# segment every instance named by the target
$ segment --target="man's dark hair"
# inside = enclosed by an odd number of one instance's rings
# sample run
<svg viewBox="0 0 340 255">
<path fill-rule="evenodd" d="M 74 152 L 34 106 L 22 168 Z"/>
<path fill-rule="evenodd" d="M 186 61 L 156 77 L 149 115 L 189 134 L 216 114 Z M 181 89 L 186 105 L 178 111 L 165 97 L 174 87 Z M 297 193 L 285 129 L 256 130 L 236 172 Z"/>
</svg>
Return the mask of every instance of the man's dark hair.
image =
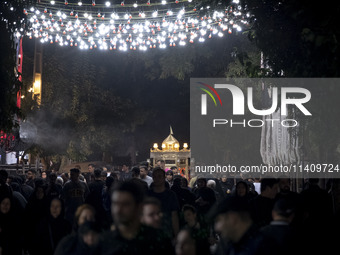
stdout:
<svg viewBox="0 0 340 255">
<path fill-rule="evenodd" d="M 160 200 L 154 197 L 146 197 L 143 202 L 143 205 L 150 205 L 148 204 L 159 206 L 157 207 L 161 208 L 161 204 Z"/>
<path fill-rule="evenodd" d="M 197 211 L 195 207 L 191 205 L 187 204 L 185 204 L 182 209 L 183 214 L 185 211 L 190 211 L 195 214 L 197 213 Z"/>
<path fill-rule="evenodd" d="M 35 169 L 30 169 L 26 172 L 32 172 L 32 174 L 36 174 L 37 173 Z"/>
<path fill-rule="evenodd" d="M 144 168 L 147 172 L 148 171 L 148 167 L 145 165 L 140 165 L 140 168 Z"/>
<path fill-rule="evenodd" d="M 80 170 L 77 168 L 74 168 L 70 169 L 71 174 L 72 173 L 76 173 L 80 174 Z"/>
<path fill-rule="evenodd" d="M 197 177 L 196 183 L 200 180 L 204 181 L 206 186 L 207 182 L 207 179 L 203 177 L 199 177 L 198 179 Z"/>
<path fill-rule="evenodd" d="M 161 159 L 157 160 L 157 162 L 165 163 L 165 161 Z"/>
<path fill-rule="evenodd" d="M 135 166 L 133 167 L 132 167 L 131 171 L 132 177 L 138 177 L 140 175 L 140 171 L 139 167 Z"/>
<path fill-rule="evenodd" d="M 149 166 L 149 162 L 145 161 L 142 161 L 141 163 L 140 161 L 140 165 L 139 163 L 140 167 L 144 167 L 148 168 Z"/>
<path fill-rule="evenodd" d="M 8 172 L 6 170 L 2 169 L 0 171 L 0 182 L 6 182 L 6 181 L 8 177 Z"/>
<path fill-rule="evenodd" d="M 139 204 L 143 202 L 145 195 L 142 185 L 132 181 L 123 181 L 125 182 L 120 182 L 115 184 L 112 190 L 112 194 L 115 192 L 125 192 L 130 193 L 133 197 L 136 203 Z"/>
<path fill-rule="evenodd" d="M 96 168 L 93 172 L 95 178 L 100 178 L 101 176 L 102 170 L 98 168 Z"/>
<path fill-rule="evenodd" d="M 263 178 L 261 181 L 261 192 L 262 192 L 268 187 L 272 188 L 274 185 L 278 183 L 278 180 L 274 178 Z"/>
<path fill-rule="evenodd" d="M 178 169 L 176 166 L 173 166 L 169 169 L 171 170 Z"/>
<path fill-rule="evenodd" d="M 295 212 L 296 206 L 294 202 L 286 198 L 282 198 L 275 202 L 273 209 L 276 212 L 281 216 L 285 217 L 289 217 Z"/>
<path fill-rule="evenodd" d="M 91 163 L 87 165 L 90 166 L 95 167 L 95 164 Z"/>
<path fill-rule="evenodd" d="M 172 170 L 168 170 L 166 173 L 166 175 L 172 175 L 173 177 L 173 171 Z"/>
<path fill-rule="evenodd" d="M 154 175 L 156 171 L 157 173 L 159 171 L 163 173 L 165 178 L 165 172 L 162 168 L 158 167 L 155 167 L 152 172 Z"/>
</svg>

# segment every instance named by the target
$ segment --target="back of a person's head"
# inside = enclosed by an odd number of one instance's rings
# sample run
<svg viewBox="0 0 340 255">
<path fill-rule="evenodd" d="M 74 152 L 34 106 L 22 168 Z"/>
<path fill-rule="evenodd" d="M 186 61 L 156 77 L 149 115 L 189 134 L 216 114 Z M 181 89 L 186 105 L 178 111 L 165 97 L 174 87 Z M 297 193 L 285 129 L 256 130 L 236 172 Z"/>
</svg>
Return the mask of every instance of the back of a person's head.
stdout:
<svg viewBox="0 0 340 255">
<path fill-rule="evenodd" d="M 295 212 L 296 206 L 295 202 L 288 198 L 282 198 L 278 200 L 277 200 L 274 205 L 273 210 L 274 211 L 279 215 L 287 218 L 289 217 Z"/>
<path fill-rule="evenodd" d="M 162 172 L 160 173 L 164 174 L 165 177 L 165 171 L 160 167 L 156 167 L 152 169 L 154 170 L 152 171 L 153 175 L 159 172 Z"/>
<path fill-rule="evenodd" d="M 101 178 L 101 176 L 102 170 L 98 168 L 96 168 L 93 172 L 95 178 Z"/>
<path fill-rule="evenodd" d="M 77 168 L 72 168 L 71 170 L 70 168 L 70 173 L 73 173 L 80 174 L 80 170 Z M 66 173 L 65 174 L 66 176 Z"/>
<path fill-rule="evenodd" d="M 136 166 L 132 167 L 131 171 L 132 177 L 139 177 L 140 175 L 140 168 Z"/>
<path fill-rule="evenodd" d="M 278 183 L 278 180 L 274 178 L 263 178 L 261 181 L 261 192 L 265 191 L 267 188 L 267 187 L 271 188 L 276 184 Z"/>
<path fill-rule="evenodd" d="M 132 181 L 125 181 L 117 183 L 113 186 L 112 193 L 119 192 L 123 192 L 130 193 L 134 199 L 137 204 L 139 204 L 143 202 L 145 196 L 145 192 L 142 185 L 136 182 Z"/>
<path fill-rule="evenodd" d="M 54 183 L 55 182 L 57 178 L 57 174 L 55 173 L 50 173 L 49 178 L 50 182 Z"/>
<path fill-rule="evenodd" d="M 174 178 L 173 185 L 173 186 L 177 186 L 180 187 L 182 183 L 182 177 L 177 176 Z"/>
<path fill-rule="evenodd" d="M 111 175 L 107 177 L 105 181 L 105 184 L 107 188 L 111 188 L 111 187 L 115 180 L 113 176 L 112 177 Z"/>
<path fill-rule="evenodd" d="M 4 181 L 5 183 L 8 177 L 8 172 L 6 170 L 2 169 L 0 171 L 0 182 L 4 183 Z"/>
<path fill-rule="evenodd" d="M 212 221 L 219 215 L 221 214 L 225 214 L 231 212 L 233 212 L 238 214 L 244 219 L 251 220 L 251 213 L 250 215 L 251 210 L 249 204 L 243 199 L 239 197 L 235 196 L 228 196 L 219 202 L 215 204 L 208 214 L 208 219 Z"/>
</svg>

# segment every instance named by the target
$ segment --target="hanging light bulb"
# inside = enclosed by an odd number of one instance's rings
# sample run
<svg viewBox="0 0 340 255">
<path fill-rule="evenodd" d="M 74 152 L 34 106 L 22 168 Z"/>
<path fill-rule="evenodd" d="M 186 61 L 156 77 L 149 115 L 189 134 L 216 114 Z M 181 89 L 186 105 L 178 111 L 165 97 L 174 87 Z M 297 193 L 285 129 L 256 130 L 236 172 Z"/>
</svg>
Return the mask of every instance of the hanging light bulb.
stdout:
<svg viewBox="0 0 340 255">
<path fill-rule="evenodd" d="M 135 8 L 139 7 L 138 6 L 137 2 L 133 4 L 133 7 Z"/>
<path fill-rule="evenodd" d="M 92 0 L 92 6 L 95 6 L 96 5 L 95 0 Z"/>
<path fill-rule="evenodd" d="M 108 1 L 105 3 L 106 7 L 110 7 L 111 5 L 112 4 Z"/>
<path fill-rule="evenodd" d="M 68 5 L 68 0 L 65 0 L 65 5 Z"/>
<path fill-rule="evenodd" d="M 82 2 L 80 0 L 78 3 L 79 6 L 82 6 Z"/>
<path fill-rule="evenodd" d="M 55 1 L 53 0 L 49 2 L 52 4 L 50 5 L 54 5 L 55 3 Z"/>
</svg>

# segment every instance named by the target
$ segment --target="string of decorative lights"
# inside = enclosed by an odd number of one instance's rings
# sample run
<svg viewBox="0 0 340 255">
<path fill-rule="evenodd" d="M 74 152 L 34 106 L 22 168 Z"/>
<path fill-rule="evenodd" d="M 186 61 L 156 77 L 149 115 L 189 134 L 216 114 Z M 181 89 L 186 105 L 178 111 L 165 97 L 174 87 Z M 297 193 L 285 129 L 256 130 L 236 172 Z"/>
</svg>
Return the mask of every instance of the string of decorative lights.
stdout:
<svg viewBox="0 0 340 255">
<path fill-rule="evenodd" d="M 102 50 L 113 50 L 118 49 L 124 51 L 129 50 L 146 50 L 150 48 L 161 48 L 183 46 L 188 43 L 201 42 L 213 37 L 222 37 L 226 34 L 235 31 L 242 31 L 248 24 L 249 14 L 243 9 L 238 0 L 233 0 L 229 5 L 217 10 L 213 10 L 208 6 L 197 8 L 195 3 L 191 0 L 173 1 L 162 1 L 148 0 L 135 2 L 122 0 L 118 5 L 107 1 L 83 0 L 71 1 L 72 0 L 58 1 L 51 1 L 40 1 L 35 6 L 24 8 L 23 13 L 27 16 L 28 26 L 26 36 L 39 39 L 41 43 L 54 43 L 63 46 L 76 46 L 83 50 L 98 48 Z M 24 36 L 18 30 L 15 36 Z"/>
</svg>

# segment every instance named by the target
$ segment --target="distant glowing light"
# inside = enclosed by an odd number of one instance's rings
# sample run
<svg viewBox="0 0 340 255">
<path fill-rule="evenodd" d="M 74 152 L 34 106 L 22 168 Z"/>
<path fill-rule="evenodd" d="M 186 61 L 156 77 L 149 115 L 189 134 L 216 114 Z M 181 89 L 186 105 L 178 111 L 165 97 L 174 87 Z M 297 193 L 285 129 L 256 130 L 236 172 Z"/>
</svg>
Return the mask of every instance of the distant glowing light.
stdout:
<svg viewBox="0 0 340 255">
<path fill-rule="evenodd" d="M 108 1 L 105 3 L 106 7 L 110 7 L 111 5 L 112 4 Z"/>
</svg>

